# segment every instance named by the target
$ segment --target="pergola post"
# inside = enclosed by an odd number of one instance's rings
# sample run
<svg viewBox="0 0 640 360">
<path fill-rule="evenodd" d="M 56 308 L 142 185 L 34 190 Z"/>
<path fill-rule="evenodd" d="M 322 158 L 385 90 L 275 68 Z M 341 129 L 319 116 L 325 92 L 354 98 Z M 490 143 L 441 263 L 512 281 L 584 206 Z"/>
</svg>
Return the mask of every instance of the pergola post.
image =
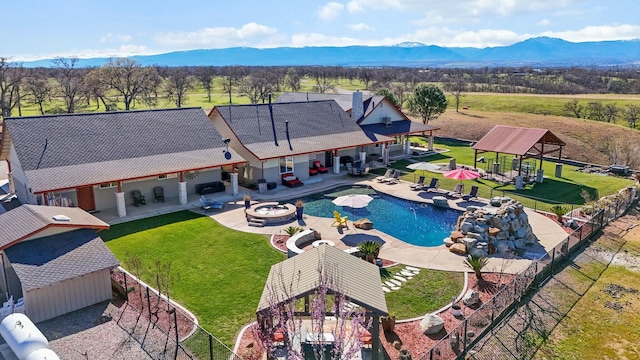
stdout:
<svg viewBox="0 0 640 360">
<path fill-rule="evenodd" d="M 372 328 L 371 332 L 372 336 L 372 360 L 379 360 L 383 357 L 380 356 L 380 349 L 381 345 L 380 338 L 380 319 L 378 315 L 374 315 L 372 321 Z"/>
</svg>

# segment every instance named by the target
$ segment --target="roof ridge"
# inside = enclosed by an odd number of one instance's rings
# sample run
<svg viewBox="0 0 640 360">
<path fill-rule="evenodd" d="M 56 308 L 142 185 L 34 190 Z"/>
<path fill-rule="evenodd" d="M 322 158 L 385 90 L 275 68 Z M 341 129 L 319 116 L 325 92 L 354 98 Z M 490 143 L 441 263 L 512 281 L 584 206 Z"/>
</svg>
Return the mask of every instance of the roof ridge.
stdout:
<svg viewBox="0 0 640 360">
<path fill-rule="evenodd" d="M 202 109 L 202 107 L 197 107 L 193 107 L 171 108 L 147 109 L 123 110 L 115 111 L 93 112 L 72 113 L 56 114 L 36 115 L 32 116 L 10 117 L 5 118 L 4 120 L 17 120 L 36 119 L 45 118 L 66 117 L 85 116 L 98 115 L 121 114 L 152 112 L 175 111 L 187 110 Z"/>
</svg>

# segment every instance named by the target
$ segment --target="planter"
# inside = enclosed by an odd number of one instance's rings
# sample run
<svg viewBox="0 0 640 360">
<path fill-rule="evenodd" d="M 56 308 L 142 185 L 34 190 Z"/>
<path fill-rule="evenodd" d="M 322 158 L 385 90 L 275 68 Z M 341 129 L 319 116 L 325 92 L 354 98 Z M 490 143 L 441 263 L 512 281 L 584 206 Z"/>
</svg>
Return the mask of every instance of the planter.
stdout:
<svg viewBox="0 0 640 360">
<path fill-rule="evenodd" d="M 303 216 L 303 207 L 296 207 L 296 216 L 297 220 L 302 220 Z"/>
<path fill-rule="evenodd" d="M 394 314 L 394 316 L 381 318 L 381 322 L 382 328 L 385 333 L 389 333 L 394 331 L 395 327 L 395 323 L 396 319 Z"/>
<path fill-rule="evenodd" d="M 452 315 L 456 317 L 460 317 L 462 316 L 461 307 L 460 305 L 455 304 L 451 306 L 451 311 Z"/>
</svg>

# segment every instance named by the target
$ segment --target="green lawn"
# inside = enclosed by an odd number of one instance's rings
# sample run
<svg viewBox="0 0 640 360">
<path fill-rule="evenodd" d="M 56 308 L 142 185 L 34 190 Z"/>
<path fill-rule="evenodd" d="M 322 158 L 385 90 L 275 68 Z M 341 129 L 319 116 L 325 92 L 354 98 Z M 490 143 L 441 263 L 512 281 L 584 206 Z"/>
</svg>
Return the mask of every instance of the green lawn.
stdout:
<svg viewBox="0 0 640 360">
<path fill-rule="evenodd" d="M 111 250 L 127 269 L 128 253 L 137 256 L 148 266 L 154 261 L 171 262 L 171 272 L 177 277 L 171 288 L 171 296 L 195 314 L 203 327 L 228 345 L 232 345 L 232 340 L 242 326 L 255 319 L 255 311 L 271 265 L 284 260 L 286 256 L 269 245 L 267 236 L 240 232 L 223 227 L 210 218 L 187 211 L 174 213 L 112 226 L 110 230 L 101 232 L 101 236 Z M 151 274 L 147 273 L 141 276 L 146 283 L 153 284 Z"/>
</svg>

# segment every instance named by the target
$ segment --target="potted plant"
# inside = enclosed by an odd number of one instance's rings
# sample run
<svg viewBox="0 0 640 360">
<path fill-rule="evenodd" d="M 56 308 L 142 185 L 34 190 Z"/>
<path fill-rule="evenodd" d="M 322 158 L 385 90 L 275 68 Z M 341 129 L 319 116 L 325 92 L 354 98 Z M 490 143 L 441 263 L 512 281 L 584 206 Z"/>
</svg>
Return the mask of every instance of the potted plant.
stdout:
<svg viewBox="0 0 640 360">
<path fill-rule="evenodd" d="M 389 333 L 394 331 L 395 327 L 396 317 L 391 313 L 390 312 L 388 316 L 382 316 L 381 318 L 381 322 L 382 328 L 385 333 Z"/>
<path fill-rule="evenodd" d="M 380 249 L 380 245 L 377 241 L 368 240 L 358 243 L 358 250 L 367 262 L 375 263 L 376 258 L 379 254 Z"/>
<path fill-rule="evenodd" d="M 452 299 L 451 312 L 453 316 L 458 317 L 462 316 L 461 306 L 457 304 L 456 303 L 456 299 L 454 296 Z"/>
<path fill-rule="evenodd" d="M 303 203 L 303 201 L 299 199 L 300 200 L 296 200 L 295 204 L 296 208 L 296 214 L 297 220 L 302 220 L 303 216 L 304 201 Z"/>
<path fill-rule="evenodd" d="M 303 231 L 303 228 L 296 226 L 289 226 L 289 227 L 285 229 L 285 233 L 287 233 L 287 235 L 292 236 L 299 232 Z"/>
<path fill-rule="evenodd" d="M 247 194 L 245 194 L 244 196 L 243 194 L 244 206 L 245 204 L 245 209 L 249 209 L 251 206 L 251 196 Z"/>
</svg>

